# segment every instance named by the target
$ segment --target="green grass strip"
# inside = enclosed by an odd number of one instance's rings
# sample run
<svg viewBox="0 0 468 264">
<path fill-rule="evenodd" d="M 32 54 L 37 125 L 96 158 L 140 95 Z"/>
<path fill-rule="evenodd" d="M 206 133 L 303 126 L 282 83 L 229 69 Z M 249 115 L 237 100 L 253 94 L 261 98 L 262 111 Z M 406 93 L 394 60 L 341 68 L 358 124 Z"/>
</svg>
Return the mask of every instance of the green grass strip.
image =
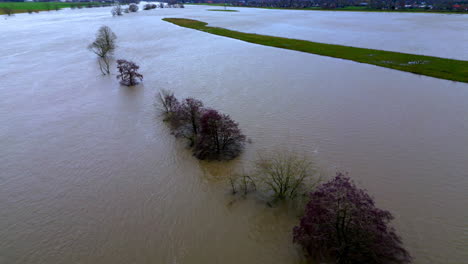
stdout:
<svg viewBox="0 0 468 264">
<path fill-rule="evenodd" d="M 354 47 L 330 44 L 320 43 L 302 40 L 247 33 L 235 31 L 223 28 L 207 26 L 207 23 L 195 20 L 178 18 L 164 18 L 163 20 L 179 26 L 193 29 L 213 34 L 227 37 L 262 45 L 293 50 L 359 62 L 428 76 L 444 79 L 468 83 L 468 61 L 458 60 L 443 58 L 395 52 Z"/>
<path fill-rule="evenodd" d="M 227 10 L 221 9 L 207 9 L 207 11 L 214 11 L 229 12 L 239 12 L 238 10 L 226 9 Z"/>
<path fill-rule="evenodd" d="M 5 13 L 3 8 L 9 8 L 15 13 L 37 12 L 42 11 L 52 11 L 57 9 L 66 8 L 73 6 L 77 7 L 79 6 L 84 8 L 90 5 L 103 5 L 102 3 L 96 2 L 80 2 L 82 3 L 70 2 L 0 2 L 0 15 Z"/>
</svg>

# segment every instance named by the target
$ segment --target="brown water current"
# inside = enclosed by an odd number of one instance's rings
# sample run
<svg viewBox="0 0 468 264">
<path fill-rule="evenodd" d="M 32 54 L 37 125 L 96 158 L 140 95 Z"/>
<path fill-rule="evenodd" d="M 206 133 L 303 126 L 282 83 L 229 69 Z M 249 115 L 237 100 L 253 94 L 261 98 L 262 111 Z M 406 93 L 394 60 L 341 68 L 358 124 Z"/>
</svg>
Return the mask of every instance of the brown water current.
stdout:
<svg viewBox="0 0 468 264">
<path fill-rule="evenodd" d="M 281 149 L 310 153 L 325 172 L 346 171 L 374 196 L 379 207 L 390 210 L 395 216 L 394 224 L 416 263 L 465 263 L 468 257 L 468 85 L 359 63 L 252 44 L 179 27 L 160 20 L 165 17 L 187 17 L 232 29 L 333 43 L 462 59 L 467 59 L 468 15 L 461 15 L 298 11 L 243 9 L 237 13 L 209 12 L 201 5 L 184 8 L 145 11 L 112 18 L 108 8 L 55 11 L 0 19 L 0 178 L 0 264 L 101 263 L 105 264 L 152 263 L 184 264 L 201 263 L 303 263 L 302 253 L 292 243 L 291 229 L 298 221 L 295 210 L 284 207 L 270 208 L 254 197 L 233 201 L 226 179 L 232 171 L 248 168 L 258 153 Z M 179 97 L 197 97 L 209 106 L 231 115 L 252 142 L 239 159 L 226 163 L 198 162 L 179 140 L 175 139 L 155 111 L 153 98 L 159 89 L 170 89 Z M 95 55 L 86 49 L 101 25 L 109 25 L 119 38 L 115 57 L 133 60 L 140 65 L 144 80 L 141 85 L 130 88 L 120 87 L 114 75 L 101 77 Z"/>
</svg>

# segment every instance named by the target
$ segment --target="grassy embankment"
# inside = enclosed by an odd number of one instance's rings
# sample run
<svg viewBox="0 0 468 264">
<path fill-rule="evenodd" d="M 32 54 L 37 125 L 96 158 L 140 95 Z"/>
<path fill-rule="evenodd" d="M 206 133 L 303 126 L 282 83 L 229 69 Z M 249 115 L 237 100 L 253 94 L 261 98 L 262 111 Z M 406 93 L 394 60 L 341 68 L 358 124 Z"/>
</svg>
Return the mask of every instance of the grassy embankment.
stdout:
<svg viewBox="0 0 468 264">
<path fill-rule="evenodd" d="M 451 59 L 387 51 L 361 48 L 346 46 L 313 42 L 309 41 L 248 33 L 239 32 L 223 28 L 213 27 L 207 26 L 207 23 L 195 20 L 178 18 L 165 18 L 163 20 L 180 26 L 218 35 L 236 39 L 252 43 L 268 46 L 293 50 L 355 61 L 408 72 L 444 79 L 468 83 L 468 61 L 464 61 Z"/>
<path fill-rule="evenodd" d="M 438 10 L 434 10 L 418 8 L 412 9 L 401 9 L 397 10 L 381 9 L 373 9 L 368 7 L 362 6 L 351 6 L 340 8 L 331 9 L 327 9 L 319 7 L 299 8 L 288 8 L 266 7 L 262 7 L 240 6 L 235 6 L 229 4 L 225 5 L 231 7 L 248 8 L 272 9 L 285 10 L 292 10 L 315 11 L 339 11 L 372 12 L 390 12 L 413 13 L 433 13 L 456 14 L 468 14 L 468 12 L 464 11 L 458 11 Z M 190 3 L 189 5 L 197 5 L 218 6 L 226 6 L 222 4 L 198 3 Z"/>
<path fill-rule="evenodd" d="M 215 11 L 230 12 L 239 12 L 238 10 L 226 9 L 207 9 L 207 11 Z"/>
<path fill-rule="evenodd" d="M 83 3 L 76 3 L 54 2 L 0 2 L 0 15 L 5 14 L 4 8 L 8 8 L 12 10 L 13 13 L 25 13 L 29 12 L 50 11 L 55 10 L 63 8 L 67 8 L 72 6 L 79 7 L 85 7 L 89 5 L 103 5 L 97 2 Z"/>
</svg>

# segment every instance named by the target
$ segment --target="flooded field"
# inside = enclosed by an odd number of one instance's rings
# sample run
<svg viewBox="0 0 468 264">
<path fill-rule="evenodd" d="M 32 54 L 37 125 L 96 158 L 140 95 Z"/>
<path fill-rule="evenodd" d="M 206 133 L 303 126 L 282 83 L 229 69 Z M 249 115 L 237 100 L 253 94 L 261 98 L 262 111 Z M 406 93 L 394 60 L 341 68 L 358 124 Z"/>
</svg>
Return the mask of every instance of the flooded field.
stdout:
<svg viewBox="0 0 468 264">
<path fill-rule="evenodd" d="M 209 12 L 203 6 L 188 6 L 184 8 L 144 11 L 113 18 L 107 8 L 55 11 L 0 19 L 0 123 L 0 263 L 107 263 L 111 264 L 146 263 L 300 263 L 304 261 L 300 250 L 292 245 L 291 229 L 298 221 L 295 211 L 282 207 L 270 208 L 255 198 L 233 201 L 226 179 L 232 171 L 248 168 L 258 153 L 282 149 L 311 153 L 324 172 L 346 171 L 375 197 L 378 206 L 390 210 L 396 217 L 394 224 L 416 263 L 464 263 L 468 257 L 468 85 L 342 60 L 251 44 L 179 27 L 160 20 L 165 17 L 187 17 L 232 29 L 348 45 L 468 60 L 467 38 L 468 15 L 401 14 L 243 9 L 237 13 Z M 252 141 L 239 159 L 228 163 L 198 162 L 180 141 L 175 140 L 154 110 L 154 97 L 159 89 L 171 89 L 179 97 L 192 96 L 203 100 L 206 105 L 230 114 Z M 114 76 L 100 76 L 95 55 L 86 49 L 101 25 L 109 25 L 118 37 L 115 57 L 133 60 L 140 65 L 144 80 L 141 85 L 131 88 L 121 87 Z"/>
</svg>

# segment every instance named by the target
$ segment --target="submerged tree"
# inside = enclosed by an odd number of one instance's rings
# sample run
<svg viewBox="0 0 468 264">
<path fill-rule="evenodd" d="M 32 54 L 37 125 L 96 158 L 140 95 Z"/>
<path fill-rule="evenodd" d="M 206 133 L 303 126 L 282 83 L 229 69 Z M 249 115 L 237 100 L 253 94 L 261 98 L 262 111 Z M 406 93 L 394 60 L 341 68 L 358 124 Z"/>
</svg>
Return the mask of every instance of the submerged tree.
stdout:
<svg viewBox="0 0 468 264">
<path fill-rule="evenodd" d="M 112 8 L 111 11 L 112 16 L 122 16 L 123 14 L 123 10 L 120 4 L 118 4 Z"/>
<path fill-rule="evenodd" d="M 197 142 L 195 155 L 201 159 L 231 159 L 238 155 L 242 149 L 245 138 L 238 126 L 238 124 L 231 119 L 229 115 L 221 114 L 215 110 L 209 109 L 202 114 L 200 121 L 200 137 Z"/>
<path fill-rule="evenodd" d="M 228 160 L 234 158 L 241 152 L 245 138 L 238 127 L 238 124 L 233 121 L 228 115 L 220 114 L 216 110 L 208 109 L 204 109 L 202 101 L 192 98 L 186 98 L 180 103 L 171 91 L 162 90 L 157 97 L 158 105 L 164 116 L 164 121 L 167 121 L 173 133 L 176 137 L 182 137 L 189 140 L 190 147 L 194 147 L 193 151 L 195 156 L 200 159 L 209 159 Z"/>
<path fill-rule="evenodd" d="M 182 103 L 177 110 L 177 116 L 181 122 L 186 124 L 184 131 L 180 131 L 181 135 L 186 137 L 191 141 L 191 145 L 195 144 L 195 142 L 200 131 L 200 121 L 203 110 L 203 103 L 199 100 L 192 98 L 186 98 Z"/>
<path fill-rule="evenodd" d="M 98 30 L 95 41 L 87 47 L 96 54 L 99 58 L 99 64 L 101 72 L 105 75 L 110 73 L 110 57 L 113 53 L 116 47 L 115 41 L 117 37 L 108 26 L 103 26 Z"/>
<path fill-rule="evenodd" d="M 137 78 L 141 80 L 143 80 L 143 75 L 137 72 L 139 68 L 140 67 L 133 62 L 120 59 L 121 60 L 117 60 L 117 66 L 119 73 L 117 76 L 118 80 L 119 78 L 121 79 L 120 83 L 127 86 L 132 86 L 138 84 Z"/>
<path fill-rule="evenodd" d="M 162 110 L 164 114 L 169 115 L 173 114 L 177 111 L 180 104 L 179 103 L 178 99 L 175 97 L 173 92 L 166 90 L 162 89 L 164 90 L 161 90 L 157 97 L 158 100 Z M 170 116 L 165 117 L 170 119 Z"/>
<path fill-rule="evenodd" d="M 139 10 L 139 6 L 137 4 L 131 3 L 128 8 L 129 12 L 137 12 Z"/>
<path fill-rule="evenodd" d="M 301 245 L 306 252 L 312 257 L 319 260 L 334 259 L 338 264 L 383 263 L 408 263 L 412 260 L 408 252 L 403 248 L 401 240 L 389 223 L 393 218 L 390 212 L 376 208 L 373 199 L 363 190 L 357 188 L 350 178 L 339 172 L 334 179 L 322 185 L 315 191 L 310 194 L 310 200 L 306 206 L 305 213 L 300 222 L 293 230 L 294 237 L 293 241 Z"/>
<path fill-rule="evenodd" d="M 316 174 L 316 169 L 313 163 L 305 156 L 301 156 L 294 153 L 286 152 L 277 152 L 269 155 L 260 157 L 255 163 L 256 175 L 257 180 L 266 186 L 267 191 L 272 192 L 274 200 L 294 199 L 299 193 L 307 180 L 310 178 L 310 187 L 315 186 L 321 179 L 318 177 L 311 178 Z"/>
</svg>

